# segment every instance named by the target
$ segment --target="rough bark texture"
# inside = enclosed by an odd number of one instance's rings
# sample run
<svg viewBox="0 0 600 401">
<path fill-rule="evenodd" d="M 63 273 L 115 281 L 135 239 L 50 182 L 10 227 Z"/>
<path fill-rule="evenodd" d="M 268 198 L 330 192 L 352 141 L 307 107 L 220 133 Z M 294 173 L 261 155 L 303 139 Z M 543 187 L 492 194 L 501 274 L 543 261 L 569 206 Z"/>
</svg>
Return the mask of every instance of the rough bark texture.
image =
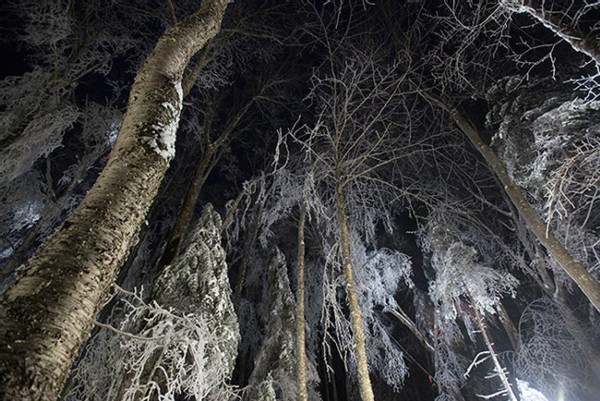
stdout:
<svg viewBox="0 0 600 401">
<path fill-rule="evenodd" d="M 442 105 L 442 107 L 450 113 L 456 123 L 473 145 L 481 154 L 504 187 L 506 193 L 515 207 L 523 218 L 531 231 L 552 256 L 556 259 L 565 271 L 574 281 L 598 311 L 600 311 L 600 285 L 579 261 L 574 258 L 561 242 L 550 232 L 546 233 L 546 225 L 529 203 L 519 188 L 510 177 L 502 161 L 482 139 L 477 129 L 459 112 L 455 109 Z M 442 102 L 435 101 L 439 106 Z"/>
<path fill-rule="evenodd" d="M 298 226 L 298 258 L 297 281 L 296 312 L 296 345 L 297 357 L 296 376 L 299 401 L 308 401 L 307 372 L 307 368 L 305 344 L 305 250 L 305 238 L 304 231 L 306 216 L 306 202 L 303 201 L 300 210 L 300 216 Z"/>
<path fill-rule="evenodd" d="M 49 238 L 27 265 L 21 269 L 15 282 L 0 299 L 0 400 L 56 400 L 69 368 L 80 345 L 87 334 L 94 316 L 106 298 L 109 287 L 122 264 L 138 230 L 153 200 L 168 165 L 168 154 L 162 153 L 165 142 L 158 127 L 176 125 L 182 105 L 181 82 L 183 72 L 192 55 L 217 33 L 227 2 L 223 0 L 205 1 L 199 11 L 176 25 L 164 34 L 137 74 L 130 96 L 127 111 L 117 140 L 106 167 L 81 204 L 60 229 Z"/>
<path fill-rule="evenodd" d="M 336 188 L 336 201 L 337 217 L 340 228 L 340 241 L 343 263 L 343 270 L 346 283 L 346 290 L 349 306 L 353 336 L 355 356 L 358 370 L 357 374 L 359 386 L 359 391 L 362 401 L 374 401 L 374 396 L 369 375 L 364 332 L 363 331 L 361 313 L 353 275 L 353 270 L 351 254 L 350 235 L 345 208 L 345 203 L 343 193 L 343 189 L 340 183 L 341 179 L 338 178 Z"/>
</svg>

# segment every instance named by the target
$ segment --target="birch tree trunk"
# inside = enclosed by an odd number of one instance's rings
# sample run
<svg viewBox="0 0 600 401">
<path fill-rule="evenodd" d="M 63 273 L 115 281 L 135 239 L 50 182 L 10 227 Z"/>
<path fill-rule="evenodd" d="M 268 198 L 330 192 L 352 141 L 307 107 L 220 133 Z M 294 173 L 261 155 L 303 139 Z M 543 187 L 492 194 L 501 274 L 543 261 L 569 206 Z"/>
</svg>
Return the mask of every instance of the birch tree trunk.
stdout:
<svg viewBox="0 0 600 401">
<path fill-rule="evenodd" d="M 351 256 L 350 233 L 345 208 L 345 204 L 341 179 L 338 174 L 336 178 L 336 205 L 337 217 L 340 228 L 340 242 L 343 264 L 343 270 L 346 283 L 346 291 L 348 299 L 353 337 L 355 356 L 358 370 L 357 374 L 359 387 L 359 391 L 362 401 L 374 401 L 374 396 L 369 376 L 364 331 L 363 333 L 361 312 L 353 276 L 353 269 Z"/>
<path fill-rule="evenodd" d="M 300 208 L 300 216 L 298 226 L 298 259 L 297 282 L 296 311 L 296 344 L 297 358 L 296 375 L 298 394 L 298 401 L 308 401 L 307 374 L 307 366 L 305 344 L 305 251 L 305 238 L 304 231 L 306 216 L 306 202 L 304 198 Z"/>
<path fill-rule="evenodd" d="M 105 300 L 111 283 L 120 268 L 154 198 L 174 151 L 175 136 L 182 104 L 181 82 L 184 70 L 193 54 L 218 32 L 227 1 L 223 0 L 202 1 L 202 6 L 197 12 L 173 26 L 163 35 L 140 69 L 133 84 L 122 126 L 105 168 L 80 205 L 58 231 L 53 234 L 18 274 L 16 281 L 0 298 L 0 399 L 43 401 L 56 399 L 77 351 L 88 332 L 93 318 Z"/>
</svg>

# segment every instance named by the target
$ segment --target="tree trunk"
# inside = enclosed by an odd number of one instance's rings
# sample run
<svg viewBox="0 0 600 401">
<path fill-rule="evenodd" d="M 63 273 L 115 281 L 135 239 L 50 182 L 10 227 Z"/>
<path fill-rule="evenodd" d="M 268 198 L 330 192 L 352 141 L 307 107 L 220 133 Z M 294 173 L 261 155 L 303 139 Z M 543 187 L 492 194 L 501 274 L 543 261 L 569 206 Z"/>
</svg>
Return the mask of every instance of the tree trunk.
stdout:
<svg viewBox="0 0 600 401">
<path fill-rule="evenodd" d="M 228 145 L 233 135 L 235 129 L 254 101 L 254 96 L 243 107 L 234 114 L 221 134 L 219 138 L 207 145 L 204 153 L 198 163 L 191 182 L 186 193 L 184 200 L 180 208 L 175 224 L 164 251 L 163 255 L 158 264 L 158 275 L 162 272 L 163 268 L 171 263 L 176 255 L 180 243 L 187 231 L 189 225 L 194 216 L 194 212 L 200 191 L 212 169 L 215 161 L 215 155 L 218 159 L 218 152 L 224 147 Z M 194 70 L 190 74 L 196 74 L 196 78 L 199 71 Z"/>
<path fill-rule="evenodd" d="M 353 277 L 353 269 L 351 255 L 350 235 L 345 208 L 345 204 L 341 182 L 341 178 L 337 177 L 336 182 L 336 209 L 338 222 L 340 226 L 340 242 L 343 264 L 343 270 L 346 283 L 346 291 L 348 299 L 353 337 L 355 357 L 357 363 L 359 391 L 362 401 L 374 401 L 374 396 L 368 370 L 367 356 L 366 352 L 365 339 L 363 331 L 361 313 L 355 283 Z"/>
<path fill-rule="evenodd" d="M 518 350 L 520 344 L 520 340 L 519 333 L 517 329 L 501 301 L 499 301 L 496 307 L 498 314 L 498 318 L 504 329 L 507 335 L 512 346 L 513 350 Z"/>
<path fill-rule="evenodd" d="M 305 344 L 305 250 L 305 238 L 304 231 L 306 216 L 306 202 L 304 198 L 300 208 L 300 216 L 298 226 L 298 259 L 297 282 L 296 311 L 296 344 L 297 360 L 296 373 L 298 396 L 298 401 L 308 401 L 307 376 L 307 366 Z"/>
<path fill-rule="evenodd" d="M 477 129 L 457 110 L 444 104 L 438 100 L 425 96 L 450 113 L 456 123 L 473 145 L 481 154 L 502 184 L 507 195 L 532 232 L 540 242 L 562 267 L 566 273 L 570 276 L 597 310 L 600 312 L 600 285 L 579 261 L 574 258 L 562 243 L 558 241 L 552 233 L 546 231 L 546 225 L 529 203 L 519 188 L 511 179 L 501 160 L 488 145 L 484 143 Z"/>
<path fill-rule="evenodd" d="M 157 275 L 161 273 L 164 267 L 172 263 L 177 253 L 178 248 L 181 241 L 187 231 L 187 228 L 194 215 L 194 211 L 200 190 L 206 178 L 209 165 L 213 157 L 215 150 L 213 146 L 209 145 L 202 156 L 197 166 L 192 179 L 185 196 L 184 201 L 178 214 L 175 225 L 167 243 L 163 255 L 158 263 Z"/>
<path fill-rule="evenodd" d="M 403 310 L 398 306 L 397 309 L 393 309 L 388 312 L 398 319 L 404 326 L 408 328 L 411 332 L 419 341 L 424 348 L 429 352 L 433 354 L 435 352 L 435 348 L 433 346 L 428 340 L 425 334 L 421 332 L 417 326 Z"/>
<path fill-rule="evenodd" d="M 15 282 L 0 299 L 0 400 L 56 400 L 77 351 L 87 334 L 93 318 L 105 300 L 110 286 L 120 268 L 154 198 L 174 150 L 175 134 L 182 105 L 181 83 L 183 72 L 192 55 L 217 33 L 227 4 L 226 0 L 204 1 L 200 10 L 168 30 L 161 38 L 138 72 L 132 88 L 127 109 L 119 135 L 105 168 L 80 205 L 58 231 L 53 234 L 19 273 Z"/>
<path fill-rule="evenodd" d="M 471 298 L 472 308 L 474 312 L 476 321 L 481 333 L 493 363 L 496 375 L 500 380 L 504 389 L 503 393 L 507 396 L 510 401 L 519 401 L 519 399 L 513 390 L 505 370 L 501 365 L 488 333 L 483 318 Z M 492 377 L 495 375 L 490 375 L 486 377 Z M 484 395 L 480 398 L 486 398 Z"/>
<path fill-rule="evenodd" d="M 253 216 L 254 216 L 250 227 L 248 230 L 250 233 L 245 239 L 244 245 L 242 251 L 236 284 L 233 295 L 234 305 L 239 309 L 246 278 L 249 258 L 251 250 L 255 243 L 260 228 L 259 217 L 263 212 L 264 206 L 264 202 L 258 202 L 254 205 Z"/>
</svg>

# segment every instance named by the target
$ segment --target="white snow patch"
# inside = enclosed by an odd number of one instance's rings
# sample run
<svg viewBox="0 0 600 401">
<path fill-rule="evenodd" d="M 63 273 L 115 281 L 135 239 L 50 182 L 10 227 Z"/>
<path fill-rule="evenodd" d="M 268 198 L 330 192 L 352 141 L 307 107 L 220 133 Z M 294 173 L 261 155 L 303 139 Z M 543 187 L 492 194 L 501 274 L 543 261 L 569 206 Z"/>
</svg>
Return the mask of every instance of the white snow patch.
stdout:
<svg viewBox="0 0 600 401">
<path fill-rule="evenodd" d="M 112 123 L 110 127 L 110 132 L 107 139 L 107 144 L 110 146 L 114 145 L 115 142 L 120 128 L 120 123 Z"/>
<path fill-rule="evenodd" d="M 172 114 L 171 120 L 167 123 L 156 123 L 151 126 L 150 129 L 152 136 L 147 138 L 146 143 L 158 154 L 166 160 L 169 161 L 175 156 L 175 148 L 176 134 L 179 122 L 181 107 L 177 107 L 169 102 L 163 102 L 162 106 Z M 174 84 L 178 97 L 178 104 L 181 105 L 183 98 L 183 91 L 181 81 Z"/>
<path fill-rule="evenodd" d="M 169 102 L 163 102 L 162 105 L 164 108 L 173 113 L 177 112 L 176 111 L 176 108 Z"/>
<path fill-rule="evenodd" d="M 175 88 L 177 92 L 178 96 L 179 104 L 182 104 L 183 98 L 184 97 L 182 85 L 181 81 L 175 83 Z"/>
</svg>

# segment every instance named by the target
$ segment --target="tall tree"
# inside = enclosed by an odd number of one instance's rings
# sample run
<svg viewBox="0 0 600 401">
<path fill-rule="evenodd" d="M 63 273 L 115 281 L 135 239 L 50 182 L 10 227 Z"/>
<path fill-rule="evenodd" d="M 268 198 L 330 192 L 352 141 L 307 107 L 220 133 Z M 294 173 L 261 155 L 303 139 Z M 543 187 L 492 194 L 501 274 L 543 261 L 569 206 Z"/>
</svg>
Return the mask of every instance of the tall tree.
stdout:
<svg viewBox="0 0 600 401">
<path fill-rule="evenodd" d="M 77 350 L 87 333 L 94 315 L 103 303 L 111 283 L 123 262 L 158 188 L 173 153 L 180 111 L 183 105 L 181 81 L 190 58 L 218 31 L 227 4 L 225 0 L 203 2 L 199 10 L 165 32 L 138 72 L 132 88 L 127 109 L 120 131 L 106 167 L 81 204 L 59 230 L 51 236 L 19 274 L 15 282 L 0 298 L 0 316 L 4 323 L 0 329 L 0 392 L 5 399 L 40 400 L 55 400 Z"/>
<path fill-rule="evenodd" d="M 268 301 L 269 315 L 265 334 L 260 349 L 256 358 L 254 368 L 249 379 L 249 384 L 257 395 L 262 392 L 265 385 L 272 388 L 277 395 L 277 399 L 288 401 L 297 399 L 294 364 L 297 358 L 294 338 L 295 322 L 295 304 L 288 277 L 285 257 L 281 251 L 276 248 L 269 262 L 268 271 Z M 271 382 L 274 378 L 275 382 Z"/>
<path fill-rule="evenodd" d="M 402 77 L 398 77 L 395 62 L 387 63 L 372 43 L 341 43 L 329 48 L 330 60 L 321 73 L 314 76 L 311 97 L 317 108 L 318 120 L 314 127 L 292 135 L 296 141 L 308 152 L 309 159 L 314 161 L 316 188 L 322 187 L 318 196 L 329 206 L 333 214 L 328 218 L 335 221 L 328 234 L 336 240 L 336 247 L 341 263 L 353 342 L 352 353 L 356 361 L 358 386 L 361 398 L 365 401 L 374 399 L 369 370 L 361 302 L 355 278 L 356 269 L 352 235 L 357 233 L 372 238 L 378 221 L 386 224 L 389 218 L 389 207 L 384 200 L 391 201 L 396 197 L 378 174 L 384 167 L 393 164 L 404 155 L 421 151 L 420 144 L 412 143 L 401 135 L 403 126 L 394 122 L 400 108 L 397 101 L 400 96 L 399 87 Z"/>
<path fill-rule="evenodd" d="M 427 240 L 429 249 L 433 252 L 432 263 L 436 271 L 436 279 L 431 288 L 430 292 L 434 301 L 441 312 L 442 318 L 440 322 L 443 326 L 452 325 L 455 318 L 460 317 L 467 328 L 469 335 L 473 340 L 475 332 L 481 332 L 487 351 L 480 352 L 467 370 L 468 374 L 472 367 L 489 358 L 493 361 L 494 371 L 489 377 L 498 377 L 500 381 L 500 389 L 494 388 L 494 396 L 502 394 L 511 400 L 516 401 L 516 396 L 508 380 L 505 370 L 500 364 L 497 353 L 493 348 L 486 324 L 483 318 L 483 314 L 494 314 L 502 296 L 506 293 L 513 292 L 518 282 L 512 275 L 506 272 L 497 271 L 478 262 L 475 249 L 466 245 L 449 230 L 444 226 L 431 221 Z M 457 389 L 454 381 L 442 382 L 445 378 L 456 379 L 448 376 L 446 372 L 440 371 L 440 381 L 443 391 L 448 391 L 454 398 Z M 451 330 L 446 327 L 439 327 L 440 337 L 445 337 Z M 468 326 L 477 325 L 479 331 L 474 330 Z M 469 302 L 470 306 L 464 307 L 465 299 Z"/>
<path fill-rule="evenodd" d="M 296 306 L 295 318 L 296 328 L 296 354 L 297 358 L 296 377 L 298 396 L 298 401 L 308 401 L 307 372 L 307 363 L 305 339 L 306 335 L 305 302 L 305 233 L 305 228 L 307 209 L 305 195 L 304 193 L 300 208 L 300 213 L 298 225 L 298 238 L 297 283 Z"/>
<path fill-rule="evenodd" d="M 442 61 L 442 69 L 457 62 L 454 73 L 461 77 L 475 69 L 481 74 L 477 60 L 495 56 L 499 45 L 489 39 L 506 31 L 506 17 L 497 5 L 484 3 L 475 5 L 450 5 L 451 17 L 442 22 L 451 26 L 445 32 L 436 57 L 424 56 L 425 63 L 418 68 L 408 65 L 404 67 L 410 76 L 412 88 L 433 104 L 448 113 L 456 125 L 482 157 L 496 177 L 519 215 L 523 218 L 528 228 L 544 247 L 578 286 L 596 309 L 600 312 L 600 284 L 577 258 L 557 238 L 530 203 L 525 193 L 515 182 L 508 172 L 502 160 L 484 140 L 479 128 L 470 120 L 468 115 L 456 105 L 470 95 L 477 94 L 488 89 L 489 75 L 497 72 L 488 67 L 489 74 L 482 74 L 482 78 L 458 82 L 448 79 L 447 72 L 433 74 L 439 85 L 428 85 L 424 65 L 433 68 Z M 411 43 L 412 37 L 421 38 L 417 33 L 412 33 L 411 37 L 397 38 L 407 47 L 415 46 L 413 52 L 419 52 L 418 43 Z M 450 54 L 443 49 L 449 45 L 458 49 Z M 477 46 L 478 41 L 489 43 L 488 47 Z M 457 32 L 469 33 L 466 37 L 457 37 Z M 390 24 L 397 29 L 399 25 L 392 20 Z M 477 11 L 473 16 L 464 10 Z M 467 55 L 471 58 L 467 62 L 463 60 Z M 488 37 L 481 38 L 483 33 L 487 33 Z M 466 89 L 472 91 L 468 95 Z M 465 25 L 468 19 L 470 25 Z"/>
</svg>

